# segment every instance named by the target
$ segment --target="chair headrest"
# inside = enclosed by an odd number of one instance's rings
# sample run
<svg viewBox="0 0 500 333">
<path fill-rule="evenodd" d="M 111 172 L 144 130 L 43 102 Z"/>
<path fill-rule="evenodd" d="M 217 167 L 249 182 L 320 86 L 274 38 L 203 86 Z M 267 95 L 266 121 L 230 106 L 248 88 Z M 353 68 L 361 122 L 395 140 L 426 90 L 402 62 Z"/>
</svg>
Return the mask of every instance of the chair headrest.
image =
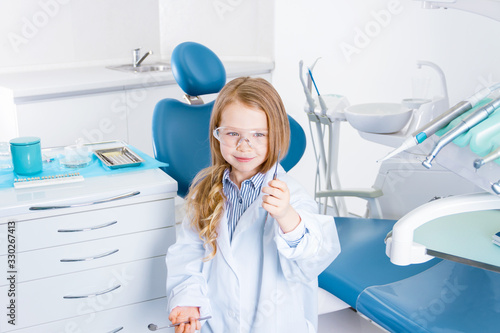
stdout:
<svg viewBox="0 0 500 333">
<path fill-rule="evenodd" d="M 215 53 L 203 45 L 193 42 L 184 42 L 175 47 L 172 54 L 171 61 L 172 72 L 174 77 L 178 84 L 185 93 L 191 96 L 195 96 L 216 93 L 220 91 L 225 84 L 226 78 L 226 74 L 225 69 L 221 61 Z"/>
</svg>

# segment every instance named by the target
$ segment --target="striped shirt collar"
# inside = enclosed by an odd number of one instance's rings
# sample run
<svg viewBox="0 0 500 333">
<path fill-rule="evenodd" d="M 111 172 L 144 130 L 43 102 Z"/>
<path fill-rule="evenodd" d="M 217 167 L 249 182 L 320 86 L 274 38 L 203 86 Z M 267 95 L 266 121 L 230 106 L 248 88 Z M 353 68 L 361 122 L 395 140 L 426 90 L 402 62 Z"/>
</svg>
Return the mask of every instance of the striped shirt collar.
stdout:
<svg viewBox="0 0 500 333">
<path fill-rule="evenodd" d="M 253 185 L 253 189 L 260 189 L 266 174 L 258 173 L 249 179 L 243 181 L 242 183 L 242 187 L 243 187 L 243 183 L 250 183 Z M 224 172 L 223 177 L 223 185 L 224 189 L 227 186 L 231 185 L 237 188 L 236 184 L 230 179 L 230 169 L 226 169 Z"/>
<path fill-rule="evenodd" d="M 247 209 L 259 196 L 261 192 L 261 188 L 266 174 L 258 173 L 249 179 L 243 181 L 241 185 L 241 189 L 238 188 L 230 178 L 230 169 L 225 169 L 223 176 L 223 191 L 227 199 L 226 204 L 226 213 L 228 224 L 228 229 L 230 241 L 232 240 L 233 233 L 240 218 Z"/>
</svg>

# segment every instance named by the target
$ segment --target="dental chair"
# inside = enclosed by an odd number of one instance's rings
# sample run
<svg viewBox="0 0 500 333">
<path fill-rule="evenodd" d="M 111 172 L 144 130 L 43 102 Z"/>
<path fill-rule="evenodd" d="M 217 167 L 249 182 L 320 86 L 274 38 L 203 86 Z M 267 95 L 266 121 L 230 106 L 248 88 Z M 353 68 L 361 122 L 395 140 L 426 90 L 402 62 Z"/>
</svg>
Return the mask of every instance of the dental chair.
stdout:
<svg viewBox="0 0 500 333">
<path fill-rule="evenodd" d="M 215 53 L 203 45 L 193 42 L 185 42 L 178 45 L 173 51 L 171 59 L 172 72 L 176 81 L 185 93 L 186 103 L 173 99 L 164 99 L 158 102 L 154 110 L 152 121 L 153 146 L 155 158 L 160 161 L 169 164 L 163 170 L 178 182 L 178 195 L 184 198 L 195 175 L 204 168 L 209 166 L 211 161 L 209 142 L 209 120 L 215 100 L 205 104 L 200 96 L 218 93 L 226 83 L 226 72 L 222 63 Z M 301 158 L 305 150 L 306 144 L 306 138 L 303 129 L 292 117 L 288 116 L 291 132 L 290 147 L 281 164 L 286 171 L 290 170 Z"/>
<path fill-rule="evenodd" d="M 331 265 L 318 277 L 319 287 L 341 300 L 360 314 L 390 332 L 497 332 L 500 313 L 500 258 L 500 247 L 491 244 L 491 235 L 500 230 L 498 220 L 500 216 L 500 198 L 487 193 L 475 193 L 462 196 L 454 196 L 432 201 L 416 208 L 398 220 L 374 218 L 357 218 L 336 215 L 335 220 L 342 251 Z M 334 122 L 340 118 L 337 113 L 332 113 L 328 106 L 341 107 L 347 103 L 337 95 L 325 103 L 313 98 L 301 75 L 308 102 L 305 109 L 312 124 Z M 466 159 L 471 170 L 474 159 L 462 150 L 456 153 L 460 161 Z M 320 148 L 319 164 L 331 161 L 320 144 L 316 143 Z M 485 214 L 463 216 L 462 212 L 480 211 Z M 478 261 L 476 256 L 489 258 L 486 263 Z M 321 107 L 318 111 L 314 105 L 319 102 Z M 321 140 L 323 132 L 318 130 Z M 463 225 L 471 228 L 463 230 Z"/>
</svg>

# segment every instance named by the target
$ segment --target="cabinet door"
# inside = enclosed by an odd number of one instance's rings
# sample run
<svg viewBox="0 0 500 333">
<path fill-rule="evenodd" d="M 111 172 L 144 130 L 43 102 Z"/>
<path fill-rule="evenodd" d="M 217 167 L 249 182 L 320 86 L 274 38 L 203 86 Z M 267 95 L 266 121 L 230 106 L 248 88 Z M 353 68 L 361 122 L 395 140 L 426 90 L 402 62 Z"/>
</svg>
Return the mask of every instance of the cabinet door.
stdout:
<svg viewBox="0 0 500 333">
<path fill-rule="evenodd" d="M 164 256 L 154 258 L 136 261 L 102 268 L 20 283 L 16 284 L 16 329 L 85 315 L 90 316 L 97 312 L 109 310 L 166 296 L 165 282 L 167 269 Z M 8 304 L 8 286 L 0 287 L 0 304 Z"/>
<path fill-rule="evenodd" d="M 126 97 L 129 141 L 128 143 L 153 157 L 152 132 L 152 117 L 155 106 L 160 100 L 167 98 L 182 100 L 184 94 L 180 88 L 176 85 L 169 85 L 165 86 L 151 87 L 128 90 L 126 92 Z"/>
<path fill-rule="evenodd" d="M 139 303 L 105 311 L 94 312 L 64 320 L 27 328 L 14 332 L 19 333 L 38 333 L 42 332 L 59 333 L 109 333 L 114 332 L 127 333 L 152 333 L 148 328 L 149 324 L 154 324 L 161 328 L 169 324 L 167 309 L 167 299 L 164 297 L 158 299 L 146 302 Z M 174 329 L 165 328 L 155 331 L 173 333 Z"/>
<path fill-rule="evenodd" d="M 95 94 L 42 100 L 18 105 L 17 110 L 19 136 L 39 136 L 43 147 L 64 146 L 74 144 L 77 137 L 89 142 L 96 142 L 116 139 L 128 141 L 128 136 L 126 122 L 126 115 L 125 92 L 116 92 Z"/>
<path fill-rule="evenodd" d="M 174 203 L 172 199 L 166 199 L 138 204 L 121 206 L 103 209 L 95 209 L 73 214 L 67 214 L 24 221 L 18 221 L 16 227 L 17 236 L 16 251 L 21 252 L 35 250 L 50 247 L 70 244 L 148 230 L 174 225 Z M 0 233 L 1 239 L 7 239 L 7 229 L 4 224 Z M 7 247 L 0 248 L 0 254 L 7 255 Z"/>
<path fill-rule="evenodd" d="M 169 246 L 175 242 L 175 227 L 162 228 L 84 242 L 80 242 L 63 246 L 50 247 L 43 249 L 18 253 L 15 260 L 21 265 L 15 282 L 19 283 L 59 275 L 66 274 L 114 265 L 122 263 L 165 255 Z M 3 272 L 9 271 L 7 256 L 0 256 L 0 267 Z M 0 281 L 0 286 L 10 284 L 6 278 Z"/>
</svg>

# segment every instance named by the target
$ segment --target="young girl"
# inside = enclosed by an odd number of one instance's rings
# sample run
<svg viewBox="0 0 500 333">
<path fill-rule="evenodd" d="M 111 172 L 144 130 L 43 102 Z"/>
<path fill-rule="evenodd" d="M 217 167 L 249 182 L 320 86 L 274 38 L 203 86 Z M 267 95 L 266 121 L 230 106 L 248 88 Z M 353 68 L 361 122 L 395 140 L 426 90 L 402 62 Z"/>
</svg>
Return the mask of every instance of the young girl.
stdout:
<svg viewBox="0 0 500 333">
<path fill-rule="evenodd" d="M 177 234 L 177 242 L 169 248 L 167 255 L 167 295 L 169 302 L 169 319 L 173 324 L 189 321 L 176 327 L 175 332 L 193 332 L 201 329 L 203 333 L 268 332 L 298 333 L 317 332 L 317 277 L 341 251 L 333 217 L 316 214 L 317 204 L 298 184 L 288 176 L 278 162 L 288 150 L 290 131 L 286 112 L 277 91 L 265 79 L 244 77 L 230 81 L 221 91 L 215 103 L 210 122 L 212 165 L 199 173 L 193 182 L 187 197 L 187 214 Z M 212 316 L 207 321 L 198 321 L 198 317 Z"/>
</svg>

